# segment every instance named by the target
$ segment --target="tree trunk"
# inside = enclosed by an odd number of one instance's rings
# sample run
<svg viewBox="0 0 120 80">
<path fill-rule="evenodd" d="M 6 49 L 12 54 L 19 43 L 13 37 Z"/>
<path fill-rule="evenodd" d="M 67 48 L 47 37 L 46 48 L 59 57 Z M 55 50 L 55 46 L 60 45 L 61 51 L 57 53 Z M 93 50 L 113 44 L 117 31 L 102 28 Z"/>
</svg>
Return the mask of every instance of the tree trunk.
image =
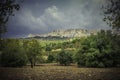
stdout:
<svg viewBox="0 0 120 80">
<path fill-rule="evenodd" d="M 36 57 L 34 57 L 34 60 L 33 65 L 36 66 Z"/>
<path fill-rule="evenodd" d="M 30 60 L 31 66 L 32 69 L 34 66 L 33 62 L 34 61 Z"/>
<path fill-rule="evenodd" d="M 33 68 L 33 64 L 31 62 L 31 68 Z"/>
</svg>

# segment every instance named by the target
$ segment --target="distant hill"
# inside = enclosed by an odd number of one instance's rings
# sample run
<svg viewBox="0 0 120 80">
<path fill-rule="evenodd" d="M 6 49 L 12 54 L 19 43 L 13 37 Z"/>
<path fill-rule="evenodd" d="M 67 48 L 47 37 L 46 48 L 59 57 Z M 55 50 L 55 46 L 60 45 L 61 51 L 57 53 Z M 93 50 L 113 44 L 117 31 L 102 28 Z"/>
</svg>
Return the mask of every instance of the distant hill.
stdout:
<svg viewBox="0 0 120 80">
<path fill-rule="evenodd" d="M 88 36 L 92 34 L 96 34 L 97 32 L 97 31 L 82 29 L 68 29 L 66 30 L 55 30 L 49 33 L 43 34 L 30 34 L 29 33 L 28 38 L 46 38 L 44 39 L 53 38 L 58 38 L 56 39 L 60 38 L 62 39 L 63 38 L 72 38 L 79 37 Z"/>
</svg>

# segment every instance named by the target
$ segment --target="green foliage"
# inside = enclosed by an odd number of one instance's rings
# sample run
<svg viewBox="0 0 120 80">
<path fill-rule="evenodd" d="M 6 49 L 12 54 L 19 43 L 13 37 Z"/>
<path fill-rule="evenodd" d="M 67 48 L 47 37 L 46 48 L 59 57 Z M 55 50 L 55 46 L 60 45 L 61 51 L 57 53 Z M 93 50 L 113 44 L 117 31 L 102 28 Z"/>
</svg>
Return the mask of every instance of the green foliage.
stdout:
<svg viewBox="0 0 120 80">
<path fill-rule="evenodd" d="M 35 66 L 37 58 L 37 56 L 41 54 L 41 47 L 38 41 L 34 39 L 32 40 L 27 40 L 23 41 L 23 44 L 24 50 L 27 55 L 29 61 L 30 61 L 32 69 L 33 67 L 34 66 Z"/>
<path fill-rule="evenodd" d="M 84 66 L 85 64 L 85 59 L 84 61 L 85 57 L 84 54 L 81 53 L 83 52 L 82 49 L 80 49 L 80 51 L 79 49 L 75 55 L 75 61 L 77 62 L 78 66 Z"/>
<path fill-rule="evenodd" d="M 49 55 L 47 61 L 48 62 L 50 63 L 54 61 L 55 59 L 53 55 Z"/>
<path fill-rule="evenodd" d="M 1 58 L 1 62 L 0 60 L 2 66 L 7 67 L 21 67 L 25 65 L 26 65 L 27 59 L 27 57 L 23 51 L 23 49 L 21 45 L 20 46 L 20 41 L 16 39 L 8 39 L 4 40 L 4 46 L 2 50 Z"/>
<path fill-rule="evenodd" d="M 77 52 L 75 56 L 76 61 L 79 67 L 80 66 L 95 67 L 111 67 L 120 65 L 120 62 L 117 61 L 120 61 L 120 53 L 118 49 L 120 49 L 120 45 L 118 43 L 120 40 L 118 37 L 120 36 L 116 36 L 116 37 L 110 32 L 112 31 L 106 31 L 102 30 L 96 35 L 92 35 L 88 37 L 81 42 L 81 47 Z M 114 42 L 115 41 L 117 42 Z"/>
<path fill-rule="evenodd" d="M 72 55 L 70 53 L 66 52 L 63 50 L 57 55 L 57 61 L 62 65 L 66 65 L 64 66 L 69 65 L 70 65 L 70 62 L 71 64 L 73 60 L 72 59 Z"/>
<path fill-rule="evenodd" d="M 36 63 L 40 64 L 41 63 L 47 63 L 47 56 L 39 55 L 41 56 L 37 56 L 36 61 Z"/>
<path fill-rule="evenodd" d="M 103 11 L 105 15 L 104 19 L 103 20 L 107 22 L 107 24 L 113 27 L 113 28 L 120 29 L 120 25 L 119 27 L 120 23 L 120 14 L 119 16 L 120 12 L 120 0 L 107 0 L 107 3 L 106 1 L 107 5 L 106 3 L 104 7 L 103 6 Z"/>
<path fill-rule="evenodd" d="M 31 63 L 31 67 L 35 66 L 36 63 L 57 62 L 56 61 L 60 63 L 62 65 L 70 65 L 73 61 L 74 58 L 76 63 L 77 61 L 78 66 L 97 67 L 113 67 L 120 66 L 120 36 L 118 35 L 112 34 L 112 32 L 111 31 L 107 31 L 101 30 L 101 31 L 96 34 L 98 35 L 91 35 L 87 37 L 84 37 L 62 42 L 54 43 L 54 41 L 52 41 L 52 43 L 47 44 L 41 47 L 41 43 L 43 43 L 39 41 L 34 39 L 30 40 L 23 40 L 11 39 L 7 39 L 1 40 L 3 44 L 1 44 L 1 50 L 0 55 L 1 63 L 3 66 L 7 66 L 4 64 L 8 64 L 9 67 L 9 63 L 13 65 L 13 67 L 17 67 L 21 65 L 24 65 L 24 61 L 26 64 L 26 58 Z M 10 63 L 11 60 L 14 63 Z M 75 53 L 77 54 L 74 54 Z"/>
<path fill-rule="evenodd" d="M 51 51 L 52 45 L 53 44 L 48 44 L 50 45 L 46 45 L 45 49 L 46 48 L 45 50 L 47 51 Z"/>
</svg>

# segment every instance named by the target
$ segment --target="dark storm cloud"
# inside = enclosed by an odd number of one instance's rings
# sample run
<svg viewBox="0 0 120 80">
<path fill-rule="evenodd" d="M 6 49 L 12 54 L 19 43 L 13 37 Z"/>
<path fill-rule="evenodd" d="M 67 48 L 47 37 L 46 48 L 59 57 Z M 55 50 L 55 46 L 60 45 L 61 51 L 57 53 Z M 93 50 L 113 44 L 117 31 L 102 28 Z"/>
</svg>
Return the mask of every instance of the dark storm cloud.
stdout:
<svg viewBox="0 0 120 80">
<path fill-rule="evenodd" d="M 59 29 L 79 28 L 96 29 L 105 29 L 109 27 L 102 21 L 103 15 L 100 15 L 102 12 L 100 8 L 104 1 L 105 0 L 62 0 L 64 1 L 58 0 L 23 0 L 23 2 L 20 2 L 21 9 L 19 10 L 21 11 L 16 12 L 16 16 L 12 17 L 11 18 L 8 24 L 8 31 L 5 35 L 5 36 L 14 37 L 25 36 L 31 33 L 32 34 L 37 34 L 44 33 Z"/>
</svg>

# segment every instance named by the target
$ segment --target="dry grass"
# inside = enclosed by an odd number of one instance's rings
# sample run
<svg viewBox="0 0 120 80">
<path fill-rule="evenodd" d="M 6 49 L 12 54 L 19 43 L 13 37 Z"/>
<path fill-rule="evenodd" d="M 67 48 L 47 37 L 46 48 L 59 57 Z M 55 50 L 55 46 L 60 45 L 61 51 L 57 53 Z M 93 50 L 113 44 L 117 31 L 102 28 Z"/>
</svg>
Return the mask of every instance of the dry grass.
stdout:
<svg viewBox="0 0 120 80">
<path fill-rule="evenodd" d="M 120 68 L 78 68 L 75 66 L 63 66 L 49 65 L 45 65 L 47 64 L 39 66 L 32 68 L 34 69 L 29 68 L 31 67 L 29 66 L 22 68 L 2 68 L 1 66 L 0 71 L 0 80 L 120 80 Z"/>
</svg>

